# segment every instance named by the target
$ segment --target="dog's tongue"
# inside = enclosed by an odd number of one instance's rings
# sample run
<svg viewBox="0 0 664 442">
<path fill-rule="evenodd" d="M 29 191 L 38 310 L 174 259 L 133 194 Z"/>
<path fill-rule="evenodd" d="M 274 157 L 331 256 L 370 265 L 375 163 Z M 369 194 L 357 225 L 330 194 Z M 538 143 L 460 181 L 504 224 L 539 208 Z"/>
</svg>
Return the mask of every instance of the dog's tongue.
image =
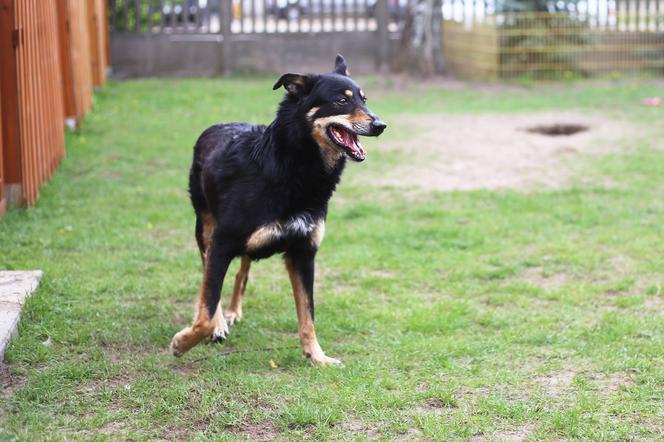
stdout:
<svg viewBox="0 0 664 442">
<path fill-rule="evenodd" d="M 356 134 L 344 129 L 338 128 L 340 129 L 335 128 L 335 132 L 346 147 L 356 153 L 359 157 L 364 158 L 366 154 Z"/>
</svg>

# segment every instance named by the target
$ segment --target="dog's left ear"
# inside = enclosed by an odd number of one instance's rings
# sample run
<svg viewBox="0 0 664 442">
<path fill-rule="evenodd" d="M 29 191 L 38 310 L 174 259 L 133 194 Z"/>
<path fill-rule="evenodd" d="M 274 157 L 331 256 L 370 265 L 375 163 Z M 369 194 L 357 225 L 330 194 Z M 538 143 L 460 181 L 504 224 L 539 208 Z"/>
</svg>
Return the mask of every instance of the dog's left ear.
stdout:
<svg viewBox="0 0 664 442">
<path fill-rule="evenodd" d="M 337 54 L 335 61 L 335 64 L 334 73 L 346 76 L 350 75 L 346 62 L 344 58 L 341 54 Z"/>
<path fill-rule="evenodd" d="M 296 96 L 302 96 L 310 91 L 317 76 L 292 73 L 288 73 L 281 76 L 273 86 L 273 90 L 276 90 L 283 86 L 287 90 L 289 94 Z"/>
</svg>

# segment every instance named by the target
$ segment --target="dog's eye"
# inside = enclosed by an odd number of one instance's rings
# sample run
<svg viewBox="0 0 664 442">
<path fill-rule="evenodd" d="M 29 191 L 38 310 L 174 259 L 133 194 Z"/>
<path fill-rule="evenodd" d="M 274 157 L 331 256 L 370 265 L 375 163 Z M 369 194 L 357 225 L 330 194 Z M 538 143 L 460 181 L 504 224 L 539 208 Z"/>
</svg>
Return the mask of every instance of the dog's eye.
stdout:
<svg viewBox="0 0 664 442">
<path fill-rule="evenodd" d="M 363 95 L 362 100 L 365 104 L 367 101 L 367 100 L 366 96 L 364 96 Z"/>
<path fill-rule="evenodd" d="M 344 97 L 341 97 L 334 102 L 339 105 L 344 105 L 348 103 L 348 99 Z"/>
</svg>

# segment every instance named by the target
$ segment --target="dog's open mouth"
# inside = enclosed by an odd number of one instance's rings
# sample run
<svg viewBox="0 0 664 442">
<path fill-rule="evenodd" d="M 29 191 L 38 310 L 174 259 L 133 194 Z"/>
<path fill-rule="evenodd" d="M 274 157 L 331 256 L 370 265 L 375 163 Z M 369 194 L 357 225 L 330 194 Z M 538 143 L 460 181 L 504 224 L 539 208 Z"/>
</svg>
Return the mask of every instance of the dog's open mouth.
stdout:
<svg viewBox="0 0 664 442">
<path fill-rule="evenodd" d="M 357 134 L 342 126 L 330 125 L 327 130 L 329 138 L 335 142 L 338 146 L 342 148 L 347 155 L 352 159 L 359 162 L 364 160 L 366 156 L 366 153 L 359 140 Z"/>
</svg>

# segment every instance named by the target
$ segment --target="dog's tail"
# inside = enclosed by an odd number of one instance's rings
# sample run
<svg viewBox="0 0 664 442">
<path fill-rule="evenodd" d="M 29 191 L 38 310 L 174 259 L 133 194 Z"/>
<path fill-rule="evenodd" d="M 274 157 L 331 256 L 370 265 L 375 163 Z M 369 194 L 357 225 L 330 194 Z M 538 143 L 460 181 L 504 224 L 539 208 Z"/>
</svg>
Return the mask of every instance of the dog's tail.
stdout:
<svg viewBox="0 0 664 442">
<path fill-rule="evenodd" d="M 202 186 L 201 177 L 202 168 L 199 162 L 198 163 L 194 157 L 189 175 L 189 192 L 192 205 L 196 213 L 200 214 L 208 209 L 207 203 Z"/>
</svg>

